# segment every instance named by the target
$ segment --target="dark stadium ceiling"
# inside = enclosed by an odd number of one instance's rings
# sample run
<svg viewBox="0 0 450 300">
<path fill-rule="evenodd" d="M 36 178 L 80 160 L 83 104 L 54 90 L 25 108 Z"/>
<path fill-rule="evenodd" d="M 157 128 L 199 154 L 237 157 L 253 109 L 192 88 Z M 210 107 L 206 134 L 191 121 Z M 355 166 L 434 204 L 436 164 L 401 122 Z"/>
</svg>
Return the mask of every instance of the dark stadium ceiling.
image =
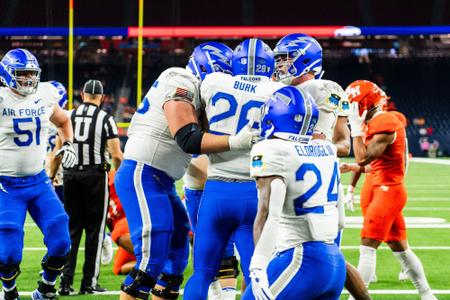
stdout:
<svg viewBox="0 0 450 300">
<path fill-rule="evenodd" d="M 168 0 L 162 1 L 146 0 L 144 6 L 144 26 L 214 26 L 261 25 L 279 26 L 284 25 L 306 26 L 317 25 L 391 26 L 424 25 L 450 25 L 450 0 L 395 0 L 295 1 L 241 0 L 214 1 L 206 0 Z M 66 26 L 68 22 L 68 0 L 0 0 L 0 27 L 45 27 Z M 137 25 L 138 0 L 75 0 L 75 26 L 133 26 Z"/>
</svg>

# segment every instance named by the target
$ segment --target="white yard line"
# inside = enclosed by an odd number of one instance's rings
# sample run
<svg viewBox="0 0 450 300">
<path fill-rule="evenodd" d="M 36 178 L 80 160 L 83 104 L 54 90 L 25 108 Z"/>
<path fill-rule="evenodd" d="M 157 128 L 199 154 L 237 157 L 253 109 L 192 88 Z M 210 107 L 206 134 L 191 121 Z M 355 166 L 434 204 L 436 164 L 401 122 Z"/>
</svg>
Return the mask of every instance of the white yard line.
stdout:
<svg viewBox="0 0 450 300">
<path fill-rule="evenodd" d="M 410 248 L 413 250 L 435 250 L 439 251 L 446 250 L 450 250 L 450 246 L 411 246 Z M 357 246 L 341 246 L 340 249 L 345 250 L 359 250 L 360 246 L 359 245 Z M 386 246 L 382 246 L 377 249 L 381 250 L 390 250 L 390 248 Z"/>
<path fill-rule="evenodd" d="M 369 290 L 369 294 L 374 295 L 374 294 L 387 295 L 411 295 L 418 294 L 416 290 L 412 290 L 411 289 L 407 290 Z M 109 291 L 102 293 L 96 295 L 99 295 L 112 296 L 121 294 L 120 293 L 120 291 Z M 450 290 L 432 290 L 433 294 L 441 295 L 446 294 L 450 294 Z M 26 291 L 22 292 L 21 290 L 20 295 L 21 296 L 29 296 L 33 293 L 30 291 Z M 184 289 L 180 289 L 180 295 L 183 295 Z M 349 293 L 345 290 L 341 293 L 343 294 L 347 294 Z M 237 294 L 240 295 L 240 291 L 237 291 Z"/>
<path fill-rule="evenodd" d="M 422 229 L 446 229 L 450 228 L 450 223 L 446 224 L 407 224 L 407 229 L 417 228 Z M 345 228 L 360 229 L 362 228 L 362 225 L 360 224 L 349 224 L 345 226 Z"/>
<path fill-rule="evenodd" d="M 450 160 L 439 159 L 425 158 L 413 158 L 409 159 L 409 162 L 422 163 L 434 164 L 445 165 L 450 165 Z"/>
</svg>

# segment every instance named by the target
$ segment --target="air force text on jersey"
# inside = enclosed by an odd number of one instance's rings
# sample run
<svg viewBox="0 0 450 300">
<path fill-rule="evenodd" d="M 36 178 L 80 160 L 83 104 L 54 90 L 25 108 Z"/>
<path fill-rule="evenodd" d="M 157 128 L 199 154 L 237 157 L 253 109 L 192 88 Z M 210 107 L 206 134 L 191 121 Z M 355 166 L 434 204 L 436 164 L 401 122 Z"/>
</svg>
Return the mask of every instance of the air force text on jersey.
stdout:
<svg viewBox="0 0 450 300">
<path fill-rule="evenodd" d="M 45 106 L 46 105 L 42 105 L 41 107 L 34 109 L 36 108 L 21 108 L 16 110 L 12 108 L 3 108 L 2 112 L 2 116 L 26 117 L 38 117 L 45 114 L 46 113 Z"/>
</svg>

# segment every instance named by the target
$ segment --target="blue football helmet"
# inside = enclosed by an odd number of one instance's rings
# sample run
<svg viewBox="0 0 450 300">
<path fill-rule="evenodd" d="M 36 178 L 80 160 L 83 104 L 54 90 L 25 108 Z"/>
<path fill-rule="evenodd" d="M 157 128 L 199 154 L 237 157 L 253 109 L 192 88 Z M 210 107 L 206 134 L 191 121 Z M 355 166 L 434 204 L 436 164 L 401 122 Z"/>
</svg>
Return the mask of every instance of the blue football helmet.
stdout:
<svg viewBox="0 0 450 300">
<path fill-rule="evenodd" d="M 309 72 L 313 72 L 316 79 L 320 79 L 323 74 L 322 67 L 322 48 L 318 42 L 313 38 L 305 34 L 290 34 L 279 40 L 274 50 L 276 73 L 278 80 L 285 82 L 286 84 L 290 84 L 293 78 L 301 76 Z"/>
<path fill-rule="evenodd" d="M 286 86 L 276 91 L 262 107 L 261 136 L 267 139 L 274 136 L 282 139 L 300 142 L 306 142 L 310 140 L 319 115 L 319 111 L 311 95 L 294 86 Z"/>
<path fill-rule="evenodd" d="M 233 75 L 255 75 L 269 77 L 274 73 L 274 58 L 273 53 L 270 47 L 260 39 L 253 38 L 245 40 L 234 49 L 232 60 Z"/>
<path fill-rule="evenodd" d="M 0 62 L 0 79 L 2 83 L 20 94 L 24 96 L 32 94 L 36 92 L 40 79 L 41 70 L 38 62 L 36 58 L 32 53 L 25 49 L 17 48 L 7 52 Z"/>
<path fill-rule="evenodd" d="M 188 64 L 186 68 L 192 71 L 192 72 L 199 80 L 203 80 L 207 74 L 215 72 L 221 72 L 226 73 L 232 75 L 231 60 L 233 52 L 231 48 L 221 43 L 215 42 L 207 42 L 199 45 L 194 48 L 193 52 L 190 57 Z"/>
<path fill-rule="evenodd" d="M 62 83 L 53 80 L 49 82 L 57 89 L 60 96 L 58 103 L 61 108 L 64 108 L 68 100 L 67 96 L 67 92 L 66 89 Z"/>
</svg>

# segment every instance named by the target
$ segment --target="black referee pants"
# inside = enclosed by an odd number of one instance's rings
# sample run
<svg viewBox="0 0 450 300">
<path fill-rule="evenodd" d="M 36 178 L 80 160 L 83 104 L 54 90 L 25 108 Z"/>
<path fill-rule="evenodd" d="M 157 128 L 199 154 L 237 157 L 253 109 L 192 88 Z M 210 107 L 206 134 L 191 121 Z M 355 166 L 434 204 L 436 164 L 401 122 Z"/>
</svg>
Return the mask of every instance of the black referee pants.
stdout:
<svg viewBox="0 0 450 300">
<path fill-rule="evenodd" d="M 63 179 L 64 181 L 64 206 L 66 211 L 69 216 L 69 226 L 71 241 L 71 249 L 69 258 L 64 267 L 62 278 L 61 280 L 66 283 L 73 284 L 74 271 L 76 267 L 77 255 L 80 242 L 83 230 L 85 230 L 86 237 L 85 242 L 85 260 L 83 270 L 82 286 L 95 286 L 99 275 L 101 251 L 104 234 L 107 213 L 109 201 L 108 178 L 108 172 L 95 169 L 91 169 L 83 171 L 65 170 Z"/>
</svg>

